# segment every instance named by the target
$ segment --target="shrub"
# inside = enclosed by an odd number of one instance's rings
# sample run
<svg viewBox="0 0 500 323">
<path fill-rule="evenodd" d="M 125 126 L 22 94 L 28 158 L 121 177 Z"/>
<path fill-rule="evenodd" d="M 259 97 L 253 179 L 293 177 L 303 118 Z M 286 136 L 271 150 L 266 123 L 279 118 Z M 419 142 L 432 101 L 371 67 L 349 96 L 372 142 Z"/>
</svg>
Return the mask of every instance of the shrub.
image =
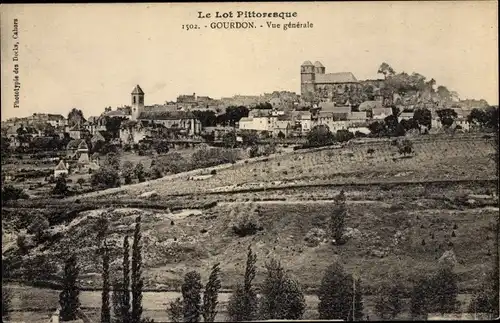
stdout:
<svg viewBox="0 0 500 323">
<path fill-rule="evenodd" d="M 249 156 L 250 158 L 254 158 L 258 156 L 258 146 L 256 145 L 252 145 L 249 151 Z"/>
<path fill-rule="evenodd" d="M 59 176 L 56 179 L 56 183 L 53 189 L 53 194 L 58 195 L 66 196 L 69 195 L 69 190 L 67 186 L 67 179 L 65 175 L 64 174 Z"/>
<path fill-rule="evenodd" d="M 297 281 L 289 277 L 285 272 L 279 261 L 272 259 L 270 262 L 266 263 L 267 275 L 262 285 L 261 289 L 262 293 L 259 311 L 261 319 L 279 319 L 296 320 L 301 318 L 305 311 L 306 306 L 305 302 L 305 298 L 301 288 Z"/>
<path fill-rule="evenodd" d="M 228 163 L 232 163 L 239 159 L 238 158 L 237 151 L 232 149 L 227 149 L 207 147 L 201 147 L 194 152 L 191 158 L 192 162 L 194 168 L 203 168 L 215 166 Z"/>
<path fill-rule="evenodd" d="M 10 185 L 7 185 L 2 188 L 1 194 L 1 198 L 2 202 L 11 200 L 26 199 L 28 198 L 28 196 L 22 189 L 18 188 L 16 188 Z"/>
<path fill-rule="evenodd" d="M 119 175 L 117 170 L 110 167 L 102 167 L 91 176 L 91 182 L 92 186 L 102 188 L 111 188 L 120 186 L 120 182 Z"/>
<path fill-rule="evenodd" d="M 41 215 L 36 215 L 32 221 L 27 228 L 27 232 L 30 234 L 34 234 L 38 236 L 42 234 L 44 231 L 48 229 L 50 225 L 48 220 L 45 216 Z"/>
<path fill-rule="evenodd" d="M 254 209 L 247 212 L 245 210 L 236 214 L 232 213 L 233 222 L 232 220 L 231 227 L 233 232 L 240 237 L 242 237 L 255 234 L 259 231 L 263 230 L 263 228 L 258 217 L 258 213 L 256 209 Z"/>
</svg>

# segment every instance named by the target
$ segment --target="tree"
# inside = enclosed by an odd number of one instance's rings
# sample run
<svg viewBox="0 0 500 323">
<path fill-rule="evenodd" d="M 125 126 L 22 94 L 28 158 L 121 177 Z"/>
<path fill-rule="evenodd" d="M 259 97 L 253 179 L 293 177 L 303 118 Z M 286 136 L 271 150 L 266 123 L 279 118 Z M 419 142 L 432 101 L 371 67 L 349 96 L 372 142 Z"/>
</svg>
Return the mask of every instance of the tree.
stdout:
<svg viewBox="0 0 500 323">
<path fill-rule="evenodd" d="M 130 294 L 130 261 L 129 257 L 130 249 L 128 240 L 128 236 L 125 236 L 123 244 L 123 266 L 122 270 L 123 276 L 122 289 L 123 287 L 121 302 L 121 310 L 122 308 L 121 317 L 124 323 L 134 323 L 131 319 Z"/>
<path fill-rule="evenodd" d="M 490 313 L 494 317 L 498 317 L 498 291 L 495 286 L 498 286 L 498 276 L 497 269 L 496 265 L 487 275 L 480 289 L 480 292 L 476 293 L 471 300 L 468 307 L 468 313 Z"/>
<path fill-rule="evenodd" d="M 117 171 L 121 170 L 120 169 L 120 158 L 118 154 L 114 152 L 109 152 L 106 156 L 104 160 L 103 167 L 109 167 Z"/>
<path fill-rule="evenodd" d="M 50 226 L 50 224 L 48 220 L 45 216 L 41 214 L 37 214 L 30 224 L 29 224 L 27 228 L 27 232 L 31 234 L 35 235 L 36 242 L 37 241 L 41 242 L 46 235 L 46 231 Z"/>
<path fill-rule="evenodd" d="M 431 295 L 430 304 L 432 310 L 442 313 L 447 313 L 454 312 L 457 308 L 458 304 L 457 300 L 458 292 L 457 279 L 458 281 L 457 275 L 453 272 L 453 268 L 449 265 L 441 265 L 436 274 L 431 278 L 430 282 L 433 292 Z"/>
<path fill-rule="evenodd" d="M 341 142 L 346 142 L 354 138 L 354 134 L 351 132 L 347 130 L 338 130 L 335 136 L 336 141 Z"/>
<path fill-rule="evenodd" d="M 65 174 L 62 174 L 56 177 L 56 183 L 53 189 L 53 193 L 54 195 L 58 195 L 67 196 L 69 193 L 69 189 L 68 189 L 66 181 L 67 181 L 67 178 Z"/>
<path fill-rule="evenodd" d="M 80 189 L 83 185 L 84 183 L 85 185 L 85 179 L 81 177 L 79 179 L 78 177 L 77 183 L 80 187 Z"/>
<path fill-rule="evenodd" d="M 121 282 L 117 280 L 113 282 L 112 300 L 113 314 L 113 323 L 121 323 L 126 321 L 123 317 L 123 313 L 122 302 L 124 290 L 123 286 L 123 282 Z"/>
<path fill-rule="evenodd" d="M 388 64 L 384 62 L 380 65 L 380 66 L 377 72 L 379 74 L 383 74 L 386 79 L 389 77 L 394 75 L 395 73 L 394 69 Z"/>
<path fill-rule="evenodd" d="M 287 276 L 279 261 L 272 259 L 265 264 L 267 272 L 266 277 L 262 285 L 261 290 L 262 296 L 259 310 L 261 319 L 279 319 L 296 320 L 301 318 L 305 310 L 305 299 L 301 289 L 296 281 Z"/>
<path fill-rule="evenodd" d="M 450 127 L 453 123 L 457 117 L 457 112 L 452 109 L 443 109 L 439 110 L 436 110 L 436 112 L 443 126 L 448 127 Z"/>
<path fill-rule="evenodd" d="M 77 312 L 79 308 L 80 304 L 79 299 L 79 289 L 77 283 L 79 272 L 76 256 L 73 254 L 66 260 L 65 264 L 63 280 L 63 289 L 59 295 L 59 303 L 61 307 L 60 315 L 61 321 L 69 321 L 77 319 Z"/>
<path fill-rule="evenodd" d="M 307 135 L 307 141 L 309 145 L 316 146 L 321 146 L 330 144 L 332 142 L 333 136 L 328 126 L 324 125 L 317 125 L 312 128 Z"/>
<path fill-rule="evenodd" d="M 106 116 L 105 119 L 105 123 L 106 131 L 107 131 L 111 134 L 113 138 L 119 138 L 120 129 L 122 122 L 127 120 L 126 118 L 122 117 L 112 117 Z"/>
<path fill-rule="evenodd" d="M 72 127 L 77 124 L 82 124 L 86 121 L 85 119 L 82 111 L 75 108 L 74 108 L 69 112 L 68 117 L 68 126 L 71 127 Z"/>
<path fill-rule="evenodd" d="M 222 140 L 225 147 L 228 148 L 234 148 L 236 144 L 236 135 L 235 133 L 231 131 L 232 132 L 227 132 L 222 136 Z"/>
<path fill-rule="evenodd" d="M 416 282 L 413 287 L 411 295 L 410 306 L 410 312 L 412 318 L 417 318 L 423 315 L 427 314 L 427 298 L 429 288 L 427 280 L 422 278 Z"/>
<path fill-rule="evenodd" d="M 216 126 L 217 117 L 215 112 L 213 111 L 203 111 L 196 110 L 192 111 L 193 115 L 199 120 L 203 128 L 208 127 L 212 127 Z"/>
<path fill-rule="evenodd" d="M 436 91 L 438 96 L 442 101 L 447 102 L 451 101 L 451 94 L 449 90 L 444 86 L 438 86 Z"/>
<path fill-rule="evenodd" d="M 177 323 L 183 322 L 183 306 L 184 308 L 183 302 L 181 298 L 177 298 L 173 301 L 170 301 L 167 309 L 168 315 L 171 321 Z"/>
<path fill-rule="evenodd" d="M 427 127 L 427 129 L 431 129 L 432 119 L 432 115 L 430 110 L 425 108 L 419 108 L 414 111 L 413 119 L 420 125 Z"/>
<path fill-rule="evenodd" d="M 133 163 L 129 161 L 125 161 L 123 165 L 122 174 L 124 178 L 124 183 L 127 185 L 132 183 L 132 179 L 134 175 L 134 165 Z"/>
<path fill-rule="evenodd" d="M 344 243 L 343 239 L 343 235 L 345 227 L 345 222 L 347 214 L 346 199 L 343 189 L 335 198 L 335 203 L 330 218 L 330 233 L 336 244 L 340 244 Z"/>
<path fill-rule="evenodd" d="M 346 320 L 352 310 L 352 290 L 351 283 L 352 281 L 345 272 L 342 265 L 339 262 L 335 262 L 327 268 L 318 290 L 318 299 L 319 297 L 318 311 L 320 319 L 339 319 Z"/>
<path fill-rule="evenodd" d="M 183 304 L 183 308 L 184 322 L 199 322 L 201 313 L 201 292 L 202 286 L 201 281 L 201 277 L 199 273 L 195 271 L 191 271 L 186 274 L 184 280 L 182 287 Z"/>
<path fill-rule="evenodd" d="M 285 139 L 286 135 L 280 130 L 277 136 L 279 139 Z"/>
<path fill-rule="evenodd" d="M 249 111 L 247 107 L 241 106 L 235 107 L 237 106 L 230 106 L 226 108 L 226 120 L 229 122 L 230 126 L 235 126 L 236 122 L 239 122 L 241 118 L 246 117 L 248 117 L 249 113 Z"/>
<path fill-rule="evenodd" d="M 368 125 L 368 129 L 369 129 L 372 135 L 380 137 L 386 135 L 387 131 L 386 127 L 386 123 L 382 121 L 374 121 Z"/>
<path fill-rule="evenodd" d="M 142 253 L 141 234 L 141 216 L 136 217 L 135 225 L 134 236 L 132 248 L 132 255 L 131 278 L 132 300 L 132 304 L 131 319 L 132 323 L 138 322 L 141 320 L 142 312 L 142 290 L 143 286 L 142 269 L 142 258 L 141 251 Z"/>
<path fill-rule="evenodd" d="M 134 169 L 134 172 L 137 177 L 140 183 L 145 181 L 145 176 L 144 167 L 142 163 L 137 163 Z"/>
<path fill-rule="evenodd" d="M 110 305 L 110 301 L 109 297 L 110 289 L 109 275 L 110 257 L 109 250 L 106 239 L 106 235 L 108 234 L 109 223 L 106 217 L 100 217 L 96 224 L 97 228 L 97 240 L 98 242 L 102 260 L 102 277 L 101 306 L 101 323 L 111 323 Z"/>
<path fill-rule="evenodd" d="M 413 151 L 413 144 L 409 139 L 405 139 L 400 142 L 398 140 L 398 149 L 399 153 L 404 155 L 411 154 Z"/>
<path fill-rule="evenodd" d="M 12 200 L 25 199 L 29 198 L 29 197 L 21 188 L 17 188 L 11 185 L 2 185 L 1 198 L 2 203 Z"/>
<path fill-rule="evenodd" d="M 91 179 L 91 184 L 93 187 L 106 188 L 120 187 L 120 180 L 118 171 L 110 167 L 102 167 L 92 174 Z"/>
<path fill-rule="evenodd" d="M 257 295 L 252 284 L 255 277 L 256 269 L 255 265 L 256 263 L 256 256 L 253 252 L 249 245 L 248 249 L 244 281 L 244 285 L 238 284 L 235 290 L 229 299 L 228 310 L 229 317 L 233 321 L 250 321 L 256 319 L 257 305 Z"/>
<path fill-rule="evenodd" d="M 403 305 L 402 300 L 404 296 L 404 287 L 398 277 L 391 277 L 391 281 L 385 281 L 378 290 L 375 302 L 375 311 L 378 316 L 383 319 L 388 320 L 392 320 L 396 318 L 399 313 L 401 313 Z"/>
<path fill-rule="evenodd" d="M 203 296 L 203 314 L 204 322 L 214 322 L 217 313 L 216 309 L 218 302 L 218 294 L 221 287 L 220 277 L 220 273 L 219 262 L 212 267 L 212 270 L 207 285 L 206 283 L 205 290 Z"/>
<path fill-rule="evenodd" d="M 2 290 L 2 318 L 7 318 L 5 319 L 9 320 L 9 312 L 11 309 L 11 307 L 12 293 L 10 289 L 3 287 Z"/>
<path fill-rule="evenodd" d="M 388 116 L 384 119 L 385 127 L 389 135 L 389 136 L 393 136 L 397 135 L 397 128 L 399 123 L 397 117 L 393 115 L 389 115 L 391 116 Z"/>
</svg>

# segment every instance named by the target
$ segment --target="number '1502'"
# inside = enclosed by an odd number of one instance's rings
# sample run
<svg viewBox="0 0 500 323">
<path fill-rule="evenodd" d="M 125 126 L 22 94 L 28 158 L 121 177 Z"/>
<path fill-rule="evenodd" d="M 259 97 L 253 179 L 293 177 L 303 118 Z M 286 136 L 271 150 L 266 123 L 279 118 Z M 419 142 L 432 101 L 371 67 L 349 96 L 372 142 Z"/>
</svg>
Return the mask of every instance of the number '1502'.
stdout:
<svg viewBox="0 0 500 323">
<path fill-rule="evenodd" d="M 182 25 L 182 29 L 184 30 L 199 29 L 200 29 L 198 25 L 194 24 L 189 24 L 185 25 Z"/>
</svg>

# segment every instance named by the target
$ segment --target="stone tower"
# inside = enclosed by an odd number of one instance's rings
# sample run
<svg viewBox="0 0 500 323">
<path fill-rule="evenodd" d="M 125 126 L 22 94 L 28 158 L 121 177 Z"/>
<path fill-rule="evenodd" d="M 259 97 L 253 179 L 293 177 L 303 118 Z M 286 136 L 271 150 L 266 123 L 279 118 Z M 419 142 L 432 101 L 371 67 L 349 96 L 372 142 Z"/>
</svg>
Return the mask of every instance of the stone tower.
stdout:
<svg viewBox="0 0 500 323">
<path fill-rule="evenodd" d="M 305 61 L 301 66 L 301 95 L 304 96 L 308 93 L 314 93 L 315 70 L 315 66 L 309 61 Z"/>
<path fill-rule="evenodd" d="M 131 114 L 131 120 L 137 120 L 142 112 L 144 111 L 144 93 L 139 85 L 137 85 L 134 89 L 131 94 L 131 105 L 132 109 Z"/>
<path fill-rule="evenodd" d="M 314 64 L 315 75 L 316 74 L 325 74 L 325 68 L 322 64 L 321 62 L 317 61 Z"/>
</svg>

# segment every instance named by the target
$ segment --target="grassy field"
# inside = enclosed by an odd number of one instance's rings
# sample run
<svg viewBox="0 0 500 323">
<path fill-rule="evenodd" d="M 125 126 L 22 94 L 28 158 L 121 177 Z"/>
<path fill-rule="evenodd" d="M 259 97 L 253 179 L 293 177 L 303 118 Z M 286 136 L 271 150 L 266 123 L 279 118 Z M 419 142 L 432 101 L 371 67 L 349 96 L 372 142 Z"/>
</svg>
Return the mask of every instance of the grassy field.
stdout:
<svg viewBox="0 0 500 323">
<path fill-rule="evenodd" d="M 266 161 L 240 163 L 217 170 L 217 175 L 198 181 L 189 180 L 190 175 L 168 176 L 153 182 L 127 186 L 108 192 L 116 192 L 122 196 L 136 196 L 146 191 L 154 190 L 163 196 L 179 194 L 203 194 L 209 192 L 220 192 L 259 186 L 264 187 L 280 186 L 293 184 L 334 183 L 338 184 L 394 181 L 420 181 L 474 179 L 491 179 L 494 174 L 494 164 L 492 159 L 493 149 L 491 141 L 480 138 L 468 140 L 415 142 L 414 146 L 415 154 L 409 158 L 401 158 L 396 147 L 389 142 L 375 143 L 368 145 L 359 145 L 338 149 L 327 149 L 319 151 L 279 155 Z M 368 148 L 372 148 L 376 151 L 371 155 L 367 153 Z M 105 196 L 107 192 L 101 192 L 99 196 Z"/>
</svg>

